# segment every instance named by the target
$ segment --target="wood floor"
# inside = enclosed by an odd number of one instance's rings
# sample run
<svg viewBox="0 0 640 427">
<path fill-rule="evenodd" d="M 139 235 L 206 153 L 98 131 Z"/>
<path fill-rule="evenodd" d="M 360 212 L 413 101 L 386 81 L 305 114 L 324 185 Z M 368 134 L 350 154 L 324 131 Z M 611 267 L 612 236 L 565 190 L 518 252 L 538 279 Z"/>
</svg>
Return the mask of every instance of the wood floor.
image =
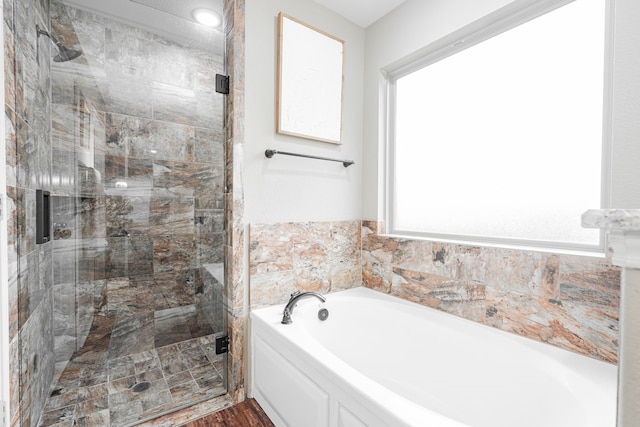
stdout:
<svg viewBox="0 0 640 427">
<path fill-rule="evenodd" d="M 254 399 L 248 399 L 241 403 L 185 425 L 184 427 L 275 427 L 259 405 Z"/>
</svg>

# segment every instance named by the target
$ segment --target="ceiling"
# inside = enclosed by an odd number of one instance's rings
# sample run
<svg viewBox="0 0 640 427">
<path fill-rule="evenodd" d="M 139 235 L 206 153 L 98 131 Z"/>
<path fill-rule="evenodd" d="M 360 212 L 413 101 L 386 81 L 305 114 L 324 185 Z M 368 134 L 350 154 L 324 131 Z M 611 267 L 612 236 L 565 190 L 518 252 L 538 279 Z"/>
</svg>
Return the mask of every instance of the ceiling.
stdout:
<svg viewBox="0 0 640 427">
<path fill-rule="evenodd" d="M 383 16 L 403 3 L 406 0 L 313 0 L 316 2 L 346 18 L 364 28 L 373 23 Z"/>
<path fill-rule="evenodd" d="M 213 51 L 219 50 L 223 41 L 222 32 L 218 29 L 210 28 L 194 22 L 190 13 L 197 8 L 211 9 L 223 16 L 223 0 L 59 0 L 64 4 L 97 13 L 131 25 L 181 43 L 185 45 Z"/>
<path fill-rule="evenodd" d="M 217 11 L 222 15 L 223 10 L 223 0 L 59 0 L 63 3 L 109 16 L 119 20 L 183 42 L 199 39 L 203 40 L 203 33 L 214 31 L 193 22 L 191 16 L 191 11 L 197 8 L 208 8 Z M 313 0 L 317 3 L 335 12 L 360 26 L 365 28 L 404 2 L 406 0 Z"/>
<path fill-rule="evenodd" d="M 221 18 L 223 11 L 223 4 L 222 0 L 182 0 L 178 1 L 172 0 L 130 0 L 131 2 L 146 6 L 156 10 L 176 16 L 183 19 L 190 20 L 194 19 L 191 15 L 192 11 L 201 8 L 214 10 L 219 13 Z M 110 0 L 109 4 L 114 0 Z"/>
</svg>

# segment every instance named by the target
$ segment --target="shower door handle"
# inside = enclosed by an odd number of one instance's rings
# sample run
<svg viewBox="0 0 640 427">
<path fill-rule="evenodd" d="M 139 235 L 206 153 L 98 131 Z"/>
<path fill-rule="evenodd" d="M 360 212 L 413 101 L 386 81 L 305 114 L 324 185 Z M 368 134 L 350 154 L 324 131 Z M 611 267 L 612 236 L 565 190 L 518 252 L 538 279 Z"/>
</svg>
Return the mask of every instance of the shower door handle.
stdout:
<svg viewBox="0 0 640 427">
<path fill-rule="evenodd" d="M 50 196 L 50 192 L 41 190 L 36 190 L 36 243 L 39 244 L 49 242 L 51 238 L 51 215 Z"/>
</svg>

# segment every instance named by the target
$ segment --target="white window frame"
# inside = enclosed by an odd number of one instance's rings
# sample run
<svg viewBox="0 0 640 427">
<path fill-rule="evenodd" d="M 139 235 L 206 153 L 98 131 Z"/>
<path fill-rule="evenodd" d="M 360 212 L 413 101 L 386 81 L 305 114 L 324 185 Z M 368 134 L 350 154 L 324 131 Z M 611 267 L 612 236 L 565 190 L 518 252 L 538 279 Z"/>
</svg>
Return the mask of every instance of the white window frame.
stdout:
<svg viewBox="0 0 640 427">
<path fill-rule="evenodd" d="M 539 251 L 596 255 L 604 256 L 606 244 L 606 233 L 601 231 L 598 245 L 590 245 L 565 242 L 545 242 L 513 238 L 494 238 L 483 236 L 445 234 L 402 230 L 394 228 L 393 205 L 393 182 L 395 175 L 395 157 L 394 153 L 395 129 L 396 81 L 405 76 L 543 15 L 570 3 L 575 0 L 521 0 L 512 3 L 434 42 L 381 70 L 385 81 L 385 90 L 382 96 L 383 108 L 381 120 L 384 127 L 385 150 L 383 199 L 386 228 L 385 235 L 397 237 L 414 238 L 473 245 L 501 247 Z M 605 15 L 605 40 L 604 79 L 601 172 L 601 206 L 592 208 L 610 208 L 612 116 L 613 18 L 616 0 L 603 0 L 606 6 Z"/>
</svg>

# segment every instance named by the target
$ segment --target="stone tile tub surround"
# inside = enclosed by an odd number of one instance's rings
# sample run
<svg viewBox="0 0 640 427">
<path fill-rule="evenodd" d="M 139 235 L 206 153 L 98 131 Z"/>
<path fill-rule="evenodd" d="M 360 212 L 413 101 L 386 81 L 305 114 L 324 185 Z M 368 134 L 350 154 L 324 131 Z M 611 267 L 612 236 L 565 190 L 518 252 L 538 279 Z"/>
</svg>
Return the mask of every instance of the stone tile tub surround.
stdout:
<svg viewBox="0 0 640 427">
<path fill-rule="evenodd" d="M 250 229 L 250 253 L 249 257 L 250 279 L 250 305 L 252 309 L 286 302 L 292 292 L 297 290 L 323 293 L 360 286 L 361 282 L 360 239 L 360 221 L 340 221 L 336 222 L 309 222 L 266 224 L 251 224 Z"/>
<path fill-rule="evenodd" d="M 250 307 L 255 308 L 286 302 L 290 293 L 297 289 L 327 292 L 361 285 L 478 322 L 611 363 L 617 363 L 621 269 L 604 258 L 449 244 L 410 239 L 402 239 L 378 235 L 377 230 L 382 224 L 375 221 L 363 221 L 360 233 L 353 228 L 359 221 L 347 222 L 321 222 L 252 224 L 250 228 Z"/>
<path fill-rule="evenodd" d="M 609 258 L 602 258 L 472 246 L 379 236 L 377 230 L 384 225 L 374 221 L 363 221 L 362 235 L 363 285 L 387 293 L 501 329 L 611 363 L 617 363 L 621 269 L 612 264 Z"/>
</svg>

